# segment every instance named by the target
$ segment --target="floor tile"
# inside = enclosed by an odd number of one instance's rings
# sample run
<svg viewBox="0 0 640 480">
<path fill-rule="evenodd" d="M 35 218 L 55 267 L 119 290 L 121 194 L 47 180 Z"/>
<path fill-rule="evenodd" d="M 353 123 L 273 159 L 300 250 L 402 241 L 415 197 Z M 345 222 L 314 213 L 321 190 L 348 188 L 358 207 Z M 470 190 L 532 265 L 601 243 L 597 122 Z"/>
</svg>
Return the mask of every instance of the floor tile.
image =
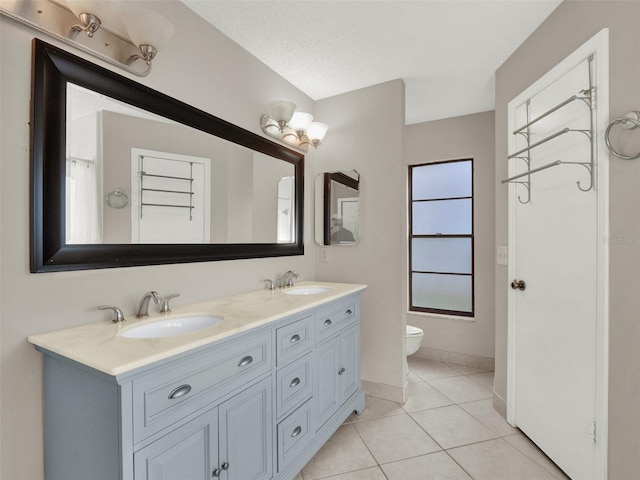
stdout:
<svg viewBox="0 0 640 480">
<path fill-rule="evenodd" d="M 296 480 L 303 480 L 302 473 L 300 473 L 293 479 Z"/>
<path fill-rule="evenodd" d="M 388 480 L 472 480 L 457 463 L 456 464 L 446 452 L 438 452 L 380 465 Z"/>
<path fill-rule="evenodd" d="M 493 391 L 494 377 L 494 372 L 484 372 L 475 374 L 467 375 L 467 379 L 468 378 L 478 383 L 487 389 L 492 392 Z"/>
<path fill-rule="evenodd" d="M 468 413 L 458 406 L 454 405 L 450 406 L 415 412 L 410 415 L 443 449 L 447 449 L 463 445 L 479 442 L 496 438 L 496 434 Z"/>
<path fill-rule="evenodd" d="M 302 472 L 304 480 L 314 480 L 319 478 L 363 469 L 364 468 L 375 466 L 376 462 L 362 440 L 352 424 L 341 426 L 328 441 L 304 468 Z"/>
<path fill-rule="evenodd" d="M 502 439 L 497 439 L 456 448 L 446 451 L 475 480 L 554 480 L 554 477 L 540 466 Z"/>
<path fill-rule="evenodd" d="M 365 421 L 373 419 L 396 415 L 401 415 L 405 413 L 400 404 L 387 400 L 367 395 L 365 398 L 365 410 L 359 415 L 353 414 L 348 418 L 352 422 L 356 422 Z"/>
<path fill-rule="evenodd" d="M 445 378 L 429 381 L 429 384 L 455 403 L 459 403 L 479 400 L 488 398 L 492 398 L 492 392 L 475 382 L 464 376 Z"/>
<path fill-rule="evenodd" d="M 410 412 L 439 407 L 454 404 L 451 400 L 443 395 L 427 383 L 422 382 L 420 383 L 410 383 L 407 387 L 407 395 L 408 399 L 406 403 L 402 405 L 403 410 Z"/>
<path fill-rule="evenodd" d="M 505 442 L 506 441 L 543 468 L 555 478 L 559 480 L 569 480 L 569 477 L 548 458 L 530 439 L 520 432 L 516 430 L 516 434 L 504 437 Z"/>
<path fill-rule="evenodd" d="M 487 371 L 479 368 L 462 365 L 454 364 L 450 363 L 446 363 L 446 365 L 462 374 L 466 375 L 478 373 L 483 373 Z"/>
<path fill-rule="evenodd" d="M 409 416 L 405 415 L 388 417 L 353 424 L 362 438 L 364 442 L 379 464 L 381 464 L 437 451 L 441 449 Z"/>
<path fill-rule="evenodd" d="M 417 360 L 411 362 L 409 365 L 409 371 L 423 380 L 427 381 L 435 379 L 457 376 L 461 373 L 443 363 L 430 360 Z"/>
<path fill-rule="evenodd" d="M 498 436 L 513 435 L 519 431 L 506 422 L 506 421 L 493 407 L 493 399 L 486 399 L 477 401 L 464 403 L 460 404 L 459 406 L 469 413 L 497 434 Z"/>
<path fill-rule="evenodd" d="M 407 378 L 408 383 L 412 383 L 421 382 L 424 381 L 416 375 L 409 371 L 407 377 Z"/>
<path fill-rule="evenodd" d="M 379 467 L 374 467 L 343 474 L 335 476 L 325 477 L 321 480 L 386 480 L 386 478 L 382 471 Z"/>
</svg>

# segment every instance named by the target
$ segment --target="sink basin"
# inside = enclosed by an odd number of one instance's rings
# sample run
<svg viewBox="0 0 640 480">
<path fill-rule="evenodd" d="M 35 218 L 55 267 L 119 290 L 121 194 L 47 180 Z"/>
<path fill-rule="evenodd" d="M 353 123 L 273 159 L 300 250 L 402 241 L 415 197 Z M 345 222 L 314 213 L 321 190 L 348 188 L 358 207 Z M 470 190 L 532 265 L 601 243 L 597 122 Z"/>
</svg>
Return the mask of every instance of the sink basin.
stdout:
<svg viewBox="0 0 640 480">
<path fill-rule="evenodd" d="M 320 286 L 302 286 L 298 287 L 293 287 L 288 289 L 284 289 L 283 292 L 288 295 L 312 295 L 324 293 L 328 292 L 332 289 L 330 287 Z"/>
<path fill-rule="evenodd" d="M 129 338 L 159 338 L 176 336 L 194 332 L 211 327 L 218 324 L 224 320 L 222 318 L 213 316 L 200 315 L 198 316 L 172 317 L 159 321 L 144 323 L 121 333 L 122 336 Z"/>
</svg>

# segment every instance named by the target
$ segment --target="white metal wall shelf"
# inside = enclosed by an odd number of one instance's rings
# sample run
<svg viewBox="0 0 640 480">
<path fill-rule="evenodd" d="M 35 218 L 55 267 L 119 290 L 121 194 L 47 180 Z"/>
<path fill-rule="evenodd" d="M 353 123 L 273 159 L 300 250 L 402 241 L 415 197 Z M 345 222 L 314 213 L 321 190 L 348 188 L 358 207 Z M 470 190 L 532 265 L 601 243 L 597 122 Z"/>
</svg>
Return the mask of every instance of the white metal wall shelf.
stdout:
<svg viewBox="0 0 640 480">
<path fill-rule="evenodd" d="M 583 187 L 580 181 L 576 182 L 578 189 L 584 192 L 590 191 L 594 186 L 595 165 L 594 138 L 595 92 L 592 76 L 592 66 L 593 56 L 588 57 L 589 87 L 570 97 L 531 120 L 529 112 L 531 99 L 526 101 L 526 116 L 527 122 L 512 132 L 513 135 L 522 135 L 526 140 L 527 146 L 508 156 L 508 159 L 518 159 L 524 161 L 526 165 L 526 171 L 503 180 L 500 183 L 513 183 L 525 186 L 527 193 L 526 201 L 518 195 L 518 201 L 523 204 L 529 203 L 531 199 L 531 175 L 544 170 L 561 165 L 581 165 L 589 171 L 590 181 L 588 188 Z M 590 158 L 588 162 L 573 162 L 557 160 L 535 168 L 531 168 L 531 152 L 536 148 L 552 140 L 572 132 L 583 133 L 590 141 Z M 536 142 L 531 143 L 531 127 L 545 118 L 577 100 L 585 103 L 589 110 L 589 129 L 575 129 L 566 127 Z"/>
<path fill-rule="evenodd" d="M 189 177 L 174 176 L 148 173 L 143 170 L 140 173 L 140 189 L 141 193 L 140 212 L 140 218 L 142 218 L 142 207 L 154 207 L 169 208 L 188 209 L 189 213 L 189 220 L 193 220 L 193 209 L 195 208 L 193 204 L 193 195 L 194 197 L 193 184 L 194 180 L 193 175 L 193 163 L 190 163 L 191 173 Z M 146 202 L 142 200 L 144 192 L 151 192 L 163 194 L 175 194 L 188 196 L 189 204 Z M 151 188 L 145 187 L 144 181 L 145 177 L 150 178 L 157 178 L 167 180 L 172 180 L 184 182 L 189 182 L 188 190 L 183 190 L 159 188 Z M 143 156 L 142 161 L 145 161 Z"/>
</svg>

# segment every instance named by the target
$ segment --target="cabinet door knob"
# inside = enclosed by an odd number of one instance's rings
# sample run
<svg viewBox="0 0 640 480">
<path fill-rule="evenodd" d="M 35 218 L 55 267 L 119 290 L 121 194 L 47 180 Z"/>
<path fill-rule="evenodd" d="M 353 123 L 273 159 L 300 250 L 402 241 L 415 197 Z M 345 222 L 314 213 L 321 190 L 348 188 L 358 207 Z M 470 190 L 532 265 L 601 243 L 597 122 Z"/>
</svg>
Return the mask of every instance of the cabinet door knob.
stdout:
<svg viewBox="0 0 640 480">
<path fill-rule="evenodd" d="M 292 388 L 298 386 L 300 383 L 301 382 L 299 377 L 296 377 L 290 382 L 289 387 Z"/>
<path fill-rule="evenodd" d="M 212 477 L 220 477 L 221 471 L 221 470 L 217 468 L 215 469 L 214 469 L 212 473 Z"/>
<path fill-rule="evenodd" d="M 302 430 L 301 426 L 297 426 L 293 431 L 291 435 L 291 437 L 295 437 L 299 435 L 302 431 Z"/>
<path fill-rule="evenodd" d="M 301 339 L 300 335 L 296 334 L 290 338 L 290 343 L 297 343 Z"/>
<path fill-rule="evenodd" d="M 526 284 L 524 280 L 520 280 L 514 279 L 511 283 L 511 288 L 513 289 L 517 289 L 523 291 L 526 289 Z"/>
<path fill-rule="evenodd" d="M 347 309 L 345 313 L 347 314 L 345 315 L 352 315 L 352 313 L 353 313 L 351 309 Z"/>
<path fill-rule="evenodd" d="M 171 391 L 168 397 L 170 399 L 176 399 L 188 394 L 191 390 L 192 388 L 190 385 L 186 384 L 175 388 L 175 389 Z"/>
<path fill-rule="evenodd" d="M 340 375 L 343 375 L 345 373 L 346 369 L 344 367 L 342 368 L 338 371 L 339 376 Z"/>
<path fill-rule="evenodd" d="M 229 469 L 229 464 L 228 462 L 224 462 L 221 466 L 221 469 L 225 471 Z"/>
<path fill-rule="evenodd" d="M 332 323 L 331 319 L 326 319 L 324 322 L 324 326 L 330 326 Z"/>
<path fill-rule="evenodd" d="M 238 364 L 238 367 L 242 367 L 251 364 L 253 361 L 253 357 L 251 356 L 246 356 L 242 358 Z"/>
</svg>

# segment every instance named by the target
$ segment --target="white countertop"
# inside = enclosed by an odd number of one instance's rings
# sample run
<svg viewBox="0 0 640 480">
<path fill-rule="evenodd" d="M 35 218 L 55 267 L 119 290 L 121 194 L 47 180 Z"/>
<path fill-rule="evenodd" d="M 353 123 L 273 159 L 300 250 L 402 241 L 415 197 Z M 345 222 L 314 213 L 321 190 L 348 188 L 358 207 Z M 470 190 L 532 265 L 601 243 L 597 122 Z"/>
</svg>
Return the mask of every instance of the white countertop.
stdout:
<svg viewBox="0 0 640 480">
<path fill-rule="evenodd" d="M 78 362 L 110 375 L 118 375 L 149 364 L 269 323 L 328 302 L 366 289 L 366 285 L 317 282 L 298 282 L 296 286 L 321 285 L 331 287 L 329 292 L 311 295 L 287 295 L 280 289 L 273 291 L 265 289 L 226 297 L 216 298 L 206 302 L 173 308 L 170 314 L 153 314 L 143 319 L 129 318 L 120 324 L 105 322 L 32 335 L 27 338 L 30 343 Z M 223 321 L 219 324 L 199 331 L 173 337 L 141 339 L 123 337 L 120 333 L 142 324 L 164 319 L 168 316 L 182 316 L 209 315 L 223 317 Z"/>
</svg>

